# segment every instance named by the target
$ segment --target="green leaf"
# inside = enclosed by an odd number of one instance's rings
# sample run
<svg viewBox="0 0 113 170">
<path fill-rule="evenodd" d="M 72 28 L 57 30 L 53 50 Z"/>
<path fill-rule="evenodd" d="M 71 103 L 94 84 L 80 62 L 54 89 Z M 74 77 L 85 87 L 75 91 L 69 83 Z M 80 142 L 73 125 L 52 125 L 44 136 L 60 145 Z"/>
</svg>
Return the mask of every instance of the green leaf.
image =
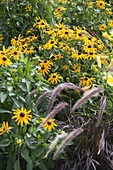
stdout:
<svg viewBox="0 0 113 170">
<path fill-rule="evenodd" d="M 4 147 L 9 146 L 9 144 L 12 142 L 8 139 L 4 139 L 0 141 L 0 147 Z"/>
<path fill-rule="evenodd" d="M 16 99 L 12 98 L 13 101 L 15 106 L 19 108 L 20 106 L 20 102 Z"/>
<path fill-rule="evenodd" d="M 13 113 L 11 111 L 0 108 L 0 113 Z"/>
<path fill-rule="evenodd" d="M 27 163 L 26 169 L 29 170 L 33 170 L 33 164 L 31 160 L 29 163 Z"/>
<path fill-rule="evenodd" d="M 31 160 L 29 156 L 29 151 L 27 149 L 23 149 L 21 152 L 21 156 L 28 162 L 32 161 Z"/>
<path fill-rule="evenodd" d="M 14 166 L 14 170 L 21 170 L 19 158 L 18 158 L 15 163 Z"/>
<path fill-rule="evenodd" d="M 40 169 L 43 170 L 48 170 L 46 166 L 42 161 L 39 166 Z"/>
<path fill-rule="evenodd" d="M 1 92 L 0 95 L 0 99 L 1 103 L 3 103 L 7 97 L 7 93 Z"/>
</svg>

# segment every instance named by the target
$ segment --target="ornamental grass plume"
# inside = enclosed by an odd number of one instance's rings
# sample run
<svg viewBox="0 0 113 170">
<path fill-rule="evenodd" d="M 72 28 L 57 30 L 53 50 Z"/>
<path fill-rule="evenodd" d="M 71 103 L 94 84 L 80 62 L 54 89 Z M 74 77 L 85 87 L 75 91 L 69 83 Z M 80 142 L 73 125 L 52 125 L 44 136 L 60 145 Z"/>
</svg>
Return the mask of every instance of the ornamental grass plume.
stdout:
<svg viewBox="0 0 113 170">
<path fill-rule="evenodd" d="M 96 125 L 97 128 L 99 126 L 102 120 L 103 113 L 105 112 L 106 104 L 106 100 L 107 100 L 106 96 L 103 96 L 101 101 L 100 108 L 100 113 L 99 113 Z"/>
<path fill-rule="evenodd" d="M 38 99 L 36 102 L 35 106 L 38 107 L 46 97 L 50 96 L 52 92 L 52 90 L 50 91 L 44 92 Z"/>
<path fill-rule="evenodd" d="M 58 113 L 67 106 L 68 106 L 68 103 L 65 102 L 61 102 L 56 106 L 55 107 L 47 116 L 44 121 L 40 124 L 39 129 L 41 127 L 46 123 L 47 123 L 48 120 L 55 117 L 56 114 Z"/>
<path fill-rule="evenodd" d="M 101 138 L 99 142 L 99 149 L 97 155 L 98 155 L 102 152 L 100 151 L 104 151 L 105 147 L 105 132 L 104 129 L 101 135 Z"/>
<path fill-rule="evenodd" d="M 59 95 L 62 90 L 66 88 L 76 90 L 80 90 L 83 94 L 84 90 L 78 86 L 74 85 L 76 84 L 70 83 L 62 83 L 58 85 L 52 92 L 50 99 L 48 103 L 47 109 L 47 113 L 49 113 L 50 112 L 56 97 Z"/>
<path fill-rule="evenodd" d="M 76 102 L 71 109 L 70 113 L 72 113 L 81 105 L 90 99 L 90 98 L 96 96 L 94 95 L 98 95 L 98 94 L 103 92 L 105 90 L 101 88 L 94 88 L 88 91 L 89 92 L 84 93 L 83 97 Z"/>
<path fill-rule="evenodd" d="M 56 151 L 53 156 L 53 159 L 56 159 L 58 156 L 67 145 L 69 142 L 70 142 L 76 137 L 84 131 L 84 129 L 83 128 L 79 128 L 77 129 L 76 129 L 71 132 L 69 133 L 71 134 L 68 134 L 59 147 Z"/>
<path fill-rule="evenodd" d="M 69 134 L 64 131 L 63 130 L 61 134 L 57 134 L 55 138 L 51 143 L 51 145 L 50 145 L 46 154 L 44 158 L 47 158 L 49 153 L 52 151 L 60 139 L 61 139 L 67 136 Z"/>
</svg>

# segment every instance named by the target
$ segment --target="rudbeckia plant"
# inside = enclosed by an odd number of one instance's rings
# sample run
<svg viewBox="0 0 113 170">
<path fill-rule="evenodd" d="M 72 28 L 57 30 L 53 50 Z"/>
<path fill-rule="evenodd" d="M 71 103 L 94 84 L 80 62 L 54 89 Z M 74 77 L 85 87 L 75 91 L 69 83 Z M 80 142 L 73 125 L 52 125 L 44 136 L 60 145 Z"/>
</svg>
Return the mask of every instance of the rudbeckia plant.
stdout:
<svg viewBox="0 0 113 170">
<path fill-rule="evenodd" d="M 1 0 L 0 5 L 0 96 L 0 169 L 7 170 L 57 170 L 61 169 L 66 170 L 79 170 L 86 169 L 88 170 L 105 169 L 112 170 L 112 160 L 113 144 L 112 139 L 113 113 L 113 34 L 113 20 L 112 16 L 113 12 L 112 8 L 113 4 L 111 0 L 97 0 L 93 1 L 87 0 L 57 0 L 34 0 L 27 1 Z"/>
</svg>

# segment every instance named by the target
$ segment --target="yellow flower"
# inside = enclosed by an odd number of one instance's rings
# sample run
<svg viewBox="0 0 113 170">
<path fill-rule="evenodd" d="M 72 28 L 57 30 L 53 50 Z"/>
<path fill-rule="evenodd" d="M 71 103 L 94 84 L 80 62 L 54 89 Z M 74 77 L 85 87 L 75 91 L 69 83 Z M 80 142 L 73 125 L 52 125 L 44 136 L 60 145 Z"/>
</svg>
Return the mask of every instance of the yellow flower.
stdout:
<svg viewBox="0 0 113 170">
<path fill-rule="evenodd" d="M 65 10 L 67 9 L 62 6 L 61 6 L 55 10 L 54 14 L 58 14 L 62 12 L 63 11 L 67 11 Z"/>
<path fill-rule="evenodd" d="M 95 80 L 95 78 L 90 77 L 92 78 L 86 77 L 84 74 L 83 77 L 80 78 L 80 85 L 84 87 L 85 86 L 89 86 L 93 83 L 91 82 Z"/>
<path fill-rule="evenodd" d="M 75 50 L 77 51 L 72 52 L 72 58 L 78 60 L 78 59 L 82 59 L 83 57 L 83 53 L 81 51 Z"/>
<path fill-rule="evenodd" d="M 93 2 L 88 2 L 88 6 L 90 9 L 93 5 Z"/>
<path fill-rule="evenodd" d="M 51 68 L 49 66 L 43 65 L 41 66 L 40 67 L 38 71 L 40 71 L 38 72 L 45 76 L 45 74 L 48 74 L 49 73 Z"/>
<path fill-rule="evenodd" d="M 102 31 L 106 30 L 106 25 L 105 24 L 101 24 L 100 26 L 99 24 L 99 30 L 103 30 Z"/>
<path fill-rule="evenodd" d="M 62 69 L 66 71 L 67 69 L 68 71 L 69 66 L 68 65 L 64 65 L 63 64 Z"/>
<path fill-rule="evenodd" d="M 22 145 L 22 139 L 18 138 L 16 141 L 16 144 L 20 146 Z"/>
<path fill-rule="evenodd" d="M 50 60 L 42 60 L 39 62 L 39 66 L 45 66 L 51 68 L 52 65 L 53 67 L 53 62 Z"/>
<path fill-rule="evenodd" d="M 20 124 L 22 127 L 24 123 L 25 125 L 29 124 L 29 121 L 31 121 L 32 117 L 33 116 L 28 114 L 32 111 L 31 110 L 27 111 L 26 108 L 22 108 L 20 109 L 14 110 L 13 114 L 15 115 L 11 118 L 13 119 L 16 118 L 16 120 L 18 123 L 17 122 L 18 126 Z"/>
<path fill-rule="evenodd" d="M 32 6 L 31 5 L 27 5 L 25 8 L 26 11 L 31 11 L 32 10 Z"/>
<path fill-rule="evenodd" d="M 36 51 L 34 51 L 34 47 L 33 46 L 26 48 L 24 51 L 24 53 L 28 54 L 32 54 Z"/>
<path fill-rule="evenodd" d="M 14 57 L 15 60 L 19 60 L 21 56 L 21 51 L 17 48 L 15 48 L 10 51 L 10 56 Z"/>
<path fill-rule="evenodd" d="M 113 41 L 113 37 L 112 39 L 111 36 L 106 32 L 105 32 L 102 34 L 103 36 L 104 37 L 110 41 Z"/>
<path fill-rule="evenodd" d="M 99 8 L 104 8 L 106 4 L 104 1 L 100 0 L 101 1 L 97 0 L 96 2 L 96 6 Z"/>
<path fill-rule="evenodd" d="M 10 130 L 11 129 L 14 127 L 10 127 L 8 124 L 8 122 L 4 122 L 3 121 L 2 126 L 0 129 L 0 135 L 1 135 L 6 132 L 7 134 Z"/>
<path fill-rule="evenodd" d="M 49 77 L 48 81 L 53 84 L 56 84 L 60 82 L 60 79 L 63 79 L 63 77 L 56 73 L 52 73 Z"/>
<path fill-rule="evenodd" d="M 52 131 L 54 129 L 56 129 L 54 128 L 58 125 L 55 124 L 55 119 L 51 119 L 47 121 L 48 122 L 44 124 L 44 128 L 49 131 Z M 44 122 L 45 120 L 45 118 L 41 118 L 41 122 Z"/>
<path fill-rule="evenodd" d="M 0 65 L 5 66 L 9 66 L 13 63 L 9 60 L 11 59 L 9 59 L 4 55 L 0 55 Z"/>
<path fill-rule="evenodd" d="M 109 75 L 108 73 L 107 82 L 109 86 L 113 86 L 113 77 L 110 73 Z"/>
<path fill-rule="evenodd" d="M 110 20 L 108 24 L 110 27 L 113 27 L 113 20 Z"/>
<path fill-rule="evenodd" d="M 50 49 L 54 47 L 54 48 L 58 48 L 57 45 L 58 40 L 56 39 L 57 40 L 52 39 L 50 40 L 45 44 L 43 45 L 43 49 Z"/>
<path fill-rule="evenodd" d="M 58 60 L 64 58 L 61 54 L 62 53 L 59 53 L 55 55 L 54 56 L 53 60 Z"/>
<path fill-rule="evenodd" d="M 46 21 L 40 18 L 41 17 L 36 17 L 37 22 L 34 24 L 33 23 L 33 27 L 40 28 L 38 29 L 43 28 L 41 29 L 48 27 L 49 26 Z"/>
<path fill-rule="evenodd" d="M 108 69 L 109 69 L 113 68 L 113 59 L 111 59 L 111 61 L 109 65 L 108 64 Z"/>
<path fill-rule="evenodd" d="M 80 65 L 79 64 L 75 64 L 71 67 L 73 68 L 75 73 L 80 73 Z"/>
</svg>

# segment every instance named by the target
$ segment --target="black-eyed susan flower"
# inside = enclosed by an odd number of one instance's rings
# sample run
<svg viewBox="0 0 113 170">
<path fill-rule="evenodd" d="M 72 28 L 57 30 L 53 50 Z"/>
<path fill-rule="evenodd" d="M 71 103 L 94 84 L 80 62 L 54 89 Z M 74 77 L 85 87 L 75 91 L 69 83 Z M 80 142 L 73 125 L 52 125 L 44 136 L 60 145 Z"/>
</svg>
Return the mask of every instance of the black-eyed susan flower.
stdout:
<svg viewBox="0 0 113 170">
<path fill-rule="evenodd" d="M 55 84 L 59 83 L 62 78 L 63 80 L 63 77 L 57 73 L 53 73 L 49 76 L 48 80 L 51 84 Z"/>
<path fill-rule="evenodd" d="M 25 10 L 27 11 L 31 11 L 32 10 L 32 6 L 28 4 L 27 6 L 26 4 Z"/>
<path fill-rule="evenodd" d="M 109 26 L 112 27 L 113 27 L 113 20 L 110 20 L 108 23 Z"/>
<path fill-rule="evenodd" d="M 18 48 L 12 48 L 14 49 L 10 50 L 10 56 L 14 58 L 15 60 L 19 60 L 21 56 L 22 53 L 21 52 Z"/>
<path fill-rule="evenodd" d="M 53 62 L 50 60 L 42 60 L 39 62 L 39 66 L 44 66 L 49 67 L 53 66 Z"/>
<path fill-rule="evenodd" d="M 75 73 L 80 73 L 80 65 L 78 64 L 74 64 L 72 67 Z"/>
<path fill-rule="evenodd" d="M 104 31 L 106 30 L 106 25 L 105 24 L 101 24 L 100 26 L 99 24 L 99 30 Z"/>
<path fill-rule="evenodd" d="M 71 50 L 68 44 L 64 43 L 65 42 L 60 42 L 59 45 L 60 48 L 65 51 L 66 49 L 66 51 L 70 51 Z"/>
<path fill-rule="evenodd" d="M 69 66 L 67 65 L 63 65 L 62 68 L 64 71 L 68 70 Z"/>
<path fill-rule="evenodd" d="M 58 40 L 56 39 L 52 39 L 50 40 L 45 44 L 43 45 L 43 49 L 49 49 L 54 48 L 58 48 L 57 44 Z"/>
<path fill-rule="evenodd" d="M 5 66 L 10 66 L 12 63 L 9 58 L 8 58 L 4 55 L 0 55 L 0 65 Z"/>
<path fill-rule="evenodd" d="M 62 53 L 57 53 L 59 54 L 54 55 L 54 59 L 52 60 L 58 60 L 64 58 L 61 54 Z"/>
<path fill-rule="evenodd" d="M 83 57 L 83 52 L 82 54 L 81 50 L 74 50 L 76 51 L 72 52 L 72 58 L 78 60 L 78 59 L 82 59 Z"/>
<path fill-rule="evenodd" d="M 53 64 L 54 63 L 50 60 L 44 60 L 40 61 L 41 62 L 37 65 L 39 66 L 39 71 L 38 69 L 39 73 L 40 73 L 45 76 L 45 75 L 49 73 L 51 69 L 51 67 Z"/>
<path fill-rule="evenodd" d="M 21 45 L 21 44 L 23 40 L 22 38 L 24 37 L 20 35 L 17 37 L 15 37 L 11 39 L 11 42 L 12 46 L 17 46 Z"/>
<path fill-rule="evenodd" d="M 40 28 L 38 29 L 42 28 L 43 29 L 48 27 L 49 26 L 46 21 L 40 18 L 41 17 L 36 17 L 37 22 L 34 24 L 33 23 L 33 27 Z"/>
<path fill-rule="evenodd" d="M 39 73 L 40 73 L 45 76 L 45 75 L 49 73 L 51 68 L 49 66 L 43 65 L 41 67 L 40 65 L 39 71 L 38 69 Z"/>
<path fill-rule="evenodd" d="M 80 85 L 84 87 L 85 86 L 89 86 L 93 83 L 91 82 L 95 80 L 95 78 L 90 77 L 90 78 L 85 76 L 84 74 L 83 77 L 80 78 Z"/>
<path fill-rule="evenodd" d="M 22 127 L 24 123 L 26 125 L 30 123 L 28 122 L 32 120 L 32 115 L 28 114 L 32 111 L 30 110 L 27 111 L 26 108 L 20 108 L 22 109 L 13 110 L 14 117 L 13 115 L 12 119 L 16 118 L 16 122 L 19 122 L 17 123 L 19 126 L 19 123 Z"/>
<path fill-rule="evenodd" d="M 54 128 L 58 126 L 55 124 L 55 119 L 51 119 L 47 121 L 48 122 L 44 124 L 44 128 L 49 131 L 52 131 L 54 129 L 56 129 Z M 44 122 L 45 120 L 45 118 L 41 118 L 41 122 Z"/>
<path fill-rule="evenodd" d="M 104 8 L 106 4 L 105 2 L 101 0 L 97 0 L 96 2 L 96 6 L 99 8 Z"/>
<path fill-rule="evenodd" d="M 87 53 L 87 57 L 90 61 L 91 60 L 96 58 L 96 52 L 94 48 L 93 48 L 88 52 Z"/>
<path fill-rule="evenodd" d="M 65 10 L 67 9 L 62 6 L 58 7 L 54 12 L 55 15 L 57 15 L 63 11 L 67 11 Z"/>
<path fill-rule="evenodd" d="M 10 130 L 10 129 L 14 128 L 10 126 L 9 127 L 8 122 L 4 122 L 3 121 L 2 126 L 0 129 L 0 135 L 1 135 L 6 132 L 7 134 Z"/>
<path fill-rule="evenodd" d="M 33 54 L 35 51 L 33 46 L 25 48 L 24 53 L 29 54 Z"/>
</svg>

